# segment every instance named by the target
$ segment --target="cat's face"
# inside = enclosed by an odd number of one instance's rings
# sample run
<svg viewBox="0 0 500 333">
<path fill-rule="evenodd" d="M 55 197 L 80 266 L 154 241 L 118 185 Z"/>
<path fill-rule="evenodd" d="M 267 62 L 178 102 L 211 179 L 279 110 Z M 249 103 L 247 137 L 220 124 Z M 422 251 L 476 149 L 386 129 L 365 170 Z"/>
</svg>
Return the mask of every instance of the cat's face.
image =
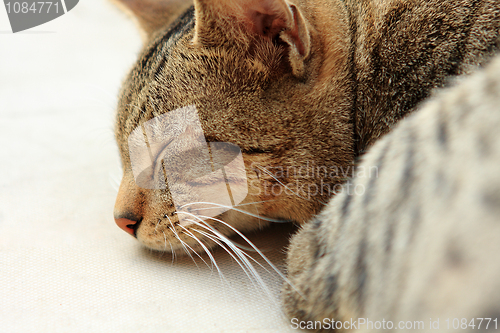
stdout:
<svg viewBox="0 0 500 333">
<path fill-rule="evenodd" d="M 282 1 L 269 0 L 239 4 L 243 7 L 231 7 L 235 2 L 196 1 L 195 20 L 191 9 L 172 28 L 160 30 L 150 37 L 140 58 L 124 84 L 118 110 L 116 132 L 124 173 L 115 208 L 115 218 L 118 224 L 149 248 L 168 251 L 180 249 L 201 249 L 224 241 L 224 237 L 235 232 L 259 228 L 274 220 L 287 220 L 301 223 L 318 211 L 348 174 L 352 158 L 352 124 L 346 107 L 349 101 L 349 88 L 341 82 L 325 78 L 325 67 L 344 76 L 343 62 L 324 64 L 326 53 L 299 8 Z"/>
</svg>

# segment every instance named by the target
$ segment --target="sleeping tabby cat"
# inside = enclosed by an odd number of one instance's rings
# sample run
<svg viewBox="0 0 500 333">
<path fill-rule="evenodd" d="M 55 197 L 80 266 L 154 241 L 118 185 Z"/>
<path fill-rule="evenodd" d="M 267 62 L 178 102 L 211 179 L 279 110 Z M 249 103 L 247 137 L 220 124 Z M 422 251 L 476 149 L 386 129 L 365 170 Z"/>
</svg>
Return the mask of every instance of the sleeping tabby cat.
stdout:
<svg viewBox="0 0 500 333">
<path fill-rule="evenodd" d="M 207 250 L 235 232 L 260 228 L 277 219 L 304 224 L 323 208 L 326 202 L 354 172 L 354 164 L 361 155 L 437 88 L 445 86 L 451 77 L 468 74 L 487 63 L 500 48 L 500 2 L 496 0 L 259 0 L 195 0 L 193 6 L 183 0 L 119 0 L 136 17 L 144 32 L 145 47 L 123 85 L 118 110 L 116 132 L 124 173 L 114 212 L 117 224 L 149 248 L 168 251 L 183 250 Z M 177 204 L 165 183 L 165 153 L 177 138 L 164 128 L 174 125 L 158 123 L 151 134 L 164 140 L 153 149 L 147 144 L 152 164 L 144 173 L 154 187 L 140 187 L 133 169 L 134 160 L 129 145 L 132 134 L 144 129 L 148 121 L 187 107 L 196 109 L 204 139 L 209 142 L 229 142 L 241 148 L 248 185 L 248 195 L 238 206 L 215 217 L 203 218 Z M 286 288 L 285 298 L 290 314 L 303 318 L 316 318 L 338 312 L 326 310 L 337 304 L 323 303 L 326 312 L 321 312 Z M 362 253 L 358 279 L 361 285 L 374 283 L 369 275 L 364 253 L 373 249 L 371 243 L 354 243 L 359 237 L 353 230 L 352 243 L 341 257 Z M 388 233 L 366 233 L 362 227 L 358 233 L 367 237 L 395 237 L 389 248 L 400 248 L 406 239 L 393 222 L 387 221 Z M 302 264 L 301 249 L 292 245 L 290 271 L 295 282 L 296 266 Z M 412 191 L 388 186 L 386 194 L 398 194 L 402 202 L 391 204 L 403 206 Z M 199 195 L 185 187 L 175 188 L 187 203 L 200 201 Z M 334 282 L 350 295 L 360 288 L 343 283 L 347 275 Z M 353 297 L 342 316 L 360 314 Z M 190 175 L 178 172 L 175 181 L 179 184 L 192 182 Z M 390 154 L 404 154 L 403 145 L 389 147 Z M 180 140 L 185 151 L 196 149 L 188 140 Z M 182 216 L 193 216 L 190 224 L 183 224 Z M 186 139 L 196 135 L 194 128 L 186 131 Z M 388 278 L 401 281 L 396 273 L 390 272 Z M 298 235 L 293 244 L 301 244 L 303 236 Z M 331 277 L 326 269 L 318 279 Z M 445 171 L 436 181 L 446 182 Z M 202 184 L 210 190 L 210 178 Z M 402 175 L 415 177 L 410 170 Z M 427 215 L 431 212 L 421 211 L 415 214 Z M 331 299 L 339 297 L 334 289 Z"/>
</svg>

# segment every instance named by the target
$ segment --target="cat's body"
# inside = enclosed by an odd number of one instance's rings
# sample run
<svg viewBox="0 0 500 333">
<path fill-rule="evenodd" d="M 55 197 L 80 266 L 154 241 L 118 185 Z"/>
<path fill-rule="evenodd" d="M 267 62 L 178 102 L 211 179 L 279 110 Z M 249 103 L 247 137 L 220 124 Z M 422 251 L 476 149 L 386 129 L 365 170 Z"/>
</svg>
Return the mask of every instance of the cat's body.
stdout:
<svg viewBox="0 0 500 333">
<path fill-rule="evenodd" d="M 390 129 L 393 124 L 405 115 L 430 94 L 434 88 L 443 86 L 451 76 L 469 73 L 493 56 L 500 46 L 499 33 L 499 2 L 495 0 L 489 1 L 401 1 L 397 0 L 369 1 L 346 1 L 351 17 L 352 40 L 354 51 L 352 69 L 356 84 L 354 109 L 358 150 L 364 150 Z"/>
<path fill-rule="evenodd" d="M 451 75 L 466 73 L 487 60 L 498 48 L 500 20 L 500 4 L 492 0 L 470 1 L 298 1 L 293 5 L 282 0 L 267 0 L 253 2 L 195 1 L 195 12 L 191 9 L 172 25 L 152 33 L 141 56 L 125 83 L 119 107 L 116 131 L 124 169 L 124 175 L 115 209 L 115 217 L 124 228 L 134 233 L 143 244 L 155 249 L 182 248 L 174 230 L 191 246 L 199 248 L 199 243 L 177 226 L 176 208 L 168 191 L 143 189 L 137 186 L 131 170 L 127 139 L 132 131 L 149 119 L 176 109 L 192 105 L 196 106 L 207 141 L 231 142 L 242 149 L 249 185 L 249 194 L 243 203 L 250 214 L 303 223 L 319 212 L 339 184 L 351 175 L 354 159 L 435 88 L 443 85 Z M 242 231 L 258 228 L 269 222 L 231 210 L 220 216 L 223 221 Z M 285 172 L 276 177 L 277 171 L 306 166 L 340 170 L 307 178 Z M 225 235 L 232 234 L 231 228 L 209 219 L 209 224 Z M 278 195 L 269 192 L 268 187 L 282 187 Z M 200 199 L 191 193 L 182 193 L 193 202 Z M 282 190 L 286 184 L 297 184 L 289 191 Z M 165 15 L 165 23 L 172 20 L 171 15 Z M 165 1 L 151 1 L 153 7 Z M 211 245 L 212 241 L 199 236 Z"/>
<path fill-rule="evenodd" d="M 500 2 L 493 0 L 462 1 L 416 0 L 357 1 L 353 0 L 301 0 L 287 2 L 283 0 L 233 1 L 198 0 L 168 27 L 162 26 L 173 21 L 172 11 L 164 9 L 171 3 L 177 9 L 187 5 L 181 1 L 148 0 L 143 2 L 122 0 L 134 11 L 147 34 L 145 47 L 124 85 L 119 105 L 116 131 L 124 172 L 115 208 L 115 218 L 120 226 L 149 248 L 168 251 L 183 250 L 206 250 L 237 230 L 244 231 L 259 228 L 269 223 L 267 219 L 287 220 L 302 224 L 318 213 L 339 186 L 352 174 L 355 160 L 437 88 L 444 86 L 450 78 L 471 73 L 491 59 L 500 47 Z M 249 194 L 239 206 L 215 218 L 199 219 L 189 225 L 180 223 L 180 215 L 186 214 L 167 188 L 148 189 L 139 187 L 132 171 L 129 136 L 151 119 L 185 107 L 196 109 L 207 142 L 231 142 L 242 150 Z M 154 166 L 148 176 L 153 184 L 166 183 L 164 163 L 174 163 L 164 153 L 175 139 L 159 129 L 153 136 L 165 133 L 164 146 L 148 152 Z M 179 185 L 176 189 L 188 203 L 201 201 L 199 194 Z M 306 172 L 306 176 L 288 171 L 306 166 L 318 172 Z M 176 185 L 189 182 L 183 172 L 177 172 Z M 314 308 L 312 313 L 299 313 L 304 319 L 323 315 Z M 300 302 L 292 297 L 285 302 L 300 311 Z M 291 258 L 300 258 L 300 245 L 291 250 Z M 365 231 L 352 229 L 352 240 L 358 239 Z M 346 257 L 360 251 L 347 247 Z M 193 149 L 188 140 L 184 140 L 185 150 Z M 319 280 L 328 276 L 326 271 L 320 271 Z M 390 148 L 403 151 L 404 145 Z M 400 234 L 394 233 L 396 245 Z M 398 195 L 396 187 L 390 195 Z"/>
<path fill-rule="evenodd" d="M 327 208 L 293 238 L 288 255 L 288 276 L 295 289 L 285 285 L 283 296 L 288 315 L 300 321 L 313 321 L 331 318 L 342 322 L 364 317 L 373 321 L 393 321 L 396 328 L 400 321 L 423 321 L 421 328 L 431 332 L 430 319 L 434 322 L 440 319 L 440 329 L 451 328 L 453 319 L 467 318 L 466 330 L 474 331 L 473 326 L 468 326 L 473 318 L 497 318 L 496 330 L 500 327 L 500 217 L 500 90 L 500 56 L 492 65 L 452 89 L 440 93 L 413 115 L 404 120 L 390 133 L 379 141 L 364 157 L 360 167 L 376 167 L 376 172 L 360 175 L 347 185 L 345 191 L 334 198 Z M 358 327 L 369 331 L 369 325 Z M 493 322 L 489 328 L 496 329 Z"/>
</svg>

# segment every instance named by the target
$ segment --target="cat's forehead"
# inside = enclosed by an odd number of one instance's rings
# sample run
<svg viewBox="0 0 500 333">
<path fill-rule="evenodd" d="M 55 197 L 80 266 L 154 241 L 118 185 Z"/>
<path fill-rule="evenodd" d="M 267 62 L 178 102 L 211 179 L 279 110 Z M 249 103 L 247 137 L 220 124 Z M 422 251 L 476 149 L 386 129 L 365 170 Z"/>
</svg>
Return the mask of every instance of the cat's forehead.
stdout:
<svg viewBox="0 0 500 333">
<path fill-rule="evenodd" d="M 280 58 L 279 52 L 272 49 L 265 49 L 262 53 L 273 50 L 273 54 L 260 55 L 249 57 L 236 48 L 202 48 L 192 44 L 193 31 L 192 21 L 187 21 L 185 27 L 175 27 L 165 32 L 163 36 L 158 37 L 146 48 L 133 68 L 125 82 L 121 99 L 121 110 L 127 116 L 137 114 L 129 108 L 135 108 L 142 120 L 148 120 L 152 114 L 166 112 L 194 104 L 206 108 L 213 104 L 218 104 L 223 100 L 244 100 L 244 96 L 262 91 L 267 83 L 271 81 L 273 73 L 273 66 L 264 62 L 263 57 L 277 63 Z M 149 112 L 150 107 L 156 110 Z"/>
<path fill-rule="evenodd" d="M 194 7 L 191 7 L 173 23 L 164 29 L 159 31 L 150 41 L 146 46 L 142 55 L 140 58 L 140 62 L 144 62 L 150 60 L 154 60 L 158 58 L 165 58 L 169 56 L 176 45 L 183 37 L 193 32 L 195 24 Z"/>
<path fill-rule="evenodd" d="M 124 82 L 118 108 L 118 119 L 115 129 L 118 140 L 124 143 L 122 150 L 126 153 L 126 138 L 140 125 L 162 114 L 195 104 L 198 109 L 202 125 L 210 137 L 220 136 L 224 133 L 241 133 L 238 119 L 243 117 L 248 118 L 248 110 L 252 110 L 252 114 L 257 114 L 265 99 L 262 94 L 270 84 L 279 85 L 281 60 L 283 56 L 283 49 L 262 43 L 250 49 L 246 46 L 205 47 L 193 43 L 194 31 L 194 10 L 190 9 L 168 28 L 156 34 L 145 48 Z"/>
</svg>

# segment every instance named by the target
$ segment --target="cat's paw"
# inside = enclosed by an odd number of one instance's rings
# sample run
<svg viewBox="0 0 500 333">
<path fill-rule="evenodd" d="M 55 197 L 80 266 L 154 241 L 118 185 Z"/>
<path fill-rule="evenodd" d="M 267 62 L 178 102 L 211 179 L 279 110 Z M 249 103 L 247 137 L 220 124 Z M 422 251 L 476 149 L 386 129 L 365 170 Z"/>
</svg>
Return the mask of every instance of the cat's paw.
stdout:
<svg viewBox="0 0 500 333">
<path fill-rule="evenodd" d="M 317 311 L 317 302 L 321 288 L 318 284 L 323 284 L 318 274 L 316 265 L 318 261 L 318 256 L 322 256 L 321 241 L 317 236 L 321 222 L 317 216 L 314 220 L 304 225 L 291 239 L 288 251 L 287 260 L 287 275 L 288 281 L 284 282 L 282 290 L 282 299 L 285 312 L 289 318 L 293 319 L 295 318 L 301 321 L 313 320 Z"/>
</svg>

